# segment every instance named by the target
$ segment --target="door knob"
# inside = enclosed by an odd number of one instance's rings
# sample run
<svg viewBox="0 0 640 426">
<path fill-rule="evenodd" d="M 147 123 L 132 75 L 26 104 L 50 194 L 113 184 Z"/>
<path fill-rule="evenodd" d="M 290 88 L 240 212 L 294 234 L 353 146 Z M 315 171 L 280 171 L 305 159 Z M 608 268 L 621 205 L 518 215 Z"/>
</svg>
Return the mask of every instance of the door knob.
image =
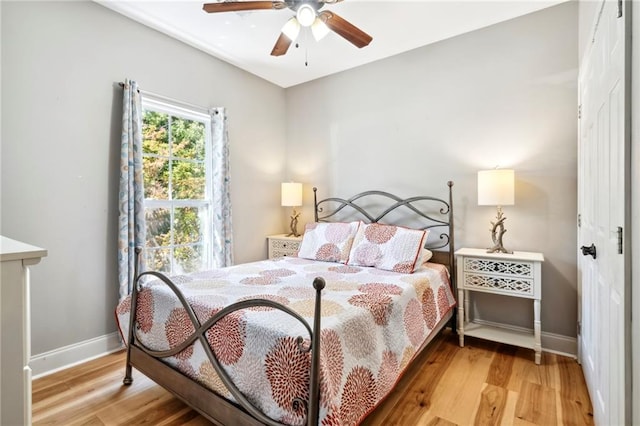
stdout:
<svg viewBox="0 0 640 426">
<path fill-rule="evenodd" d="M 596 259 L 596 248 L 594 244 L 593 243 L 589 246 L 583 246 L 580 248 L 584 256 L 590 255 L 594 258 L 592 259 Z"/>
</svg>

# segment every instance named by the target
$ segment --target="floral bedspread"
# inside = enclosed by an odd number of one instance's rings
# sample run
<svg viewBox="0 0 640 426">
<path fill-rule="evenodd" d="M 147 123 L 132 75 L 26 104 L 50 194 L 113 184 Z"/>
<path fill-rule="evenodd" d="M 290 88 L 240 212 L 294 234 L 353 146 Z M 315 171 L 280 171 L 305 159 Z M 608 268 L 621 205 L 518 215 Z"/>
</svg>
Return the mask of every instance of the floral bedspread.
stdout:
<svg viewBox="0 0 640 426">
<path fill-rule="evenodd" d="M 438 322 L 455 304 L 446 269 L 441 265 L 427 263 L 412 274 L 402 274 L 369 267 L 355 267 L 342 264 L 286 257 L 277 259 L 244 264 L 217 270 L 172 278 L 188 300 L 201 323 L 227 305 L 240 300 L 259 298 L 274 300 L 296 311 L 313 326 L 315 290 L 311 284 L 316 276 L 324 277 L 327 285 L 322 294 L 322 318 L 320 374 L 321 398 L 320 415 L 321 425 L 353 425 L 358 423 L 389 393 L 401 374 Z M 207 340 L 220 362 L 243 394 L 269 417 L 286 424 L 302 424 L 304 414 L 293 409 L 293 398 L 307 398 L 310 360 L 309 354 L 299 352 L 296 336 L 308 337 L 306 329 L 288 314 L 266 307 L 254 307 L 231 313 L 207 332 Z M 153 350 L 164 350 L 176 347 L 195 331 L 186 312 L 169 288 L 159 281 L 146 284 L 138 296 L 136 333 L 142 343 Z M 224 397 L 233 399 L 215 372 L 200 343 L 196 342 L 165 362 Z M 122 335 L 127 336 L 131 300 L 127 297 L 117 306 L 116 313 Z"/>
</svg>

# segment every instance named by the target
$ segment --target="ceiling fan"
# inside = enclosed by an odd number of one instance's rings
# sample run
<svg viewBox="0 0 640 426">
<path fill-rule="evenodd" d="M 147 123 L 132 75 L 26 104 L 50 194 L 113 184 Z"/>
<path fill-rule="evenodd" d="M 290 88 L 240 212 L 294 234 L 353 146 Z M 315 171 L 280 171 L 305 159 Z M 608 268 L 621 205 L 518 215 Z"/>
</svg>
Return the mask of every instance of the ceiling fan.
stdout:
<svg viewBox="0 0 640 426">
<path fill-rule="evenodd" d="M 337 3 L 343 0 L 284 0 L 262 1 L 237 1 L 232 0 L 214 3 L 207 3 L 203 5 L 203 10 L 209 13 L 230 12 L 272 9 L 282 9 L 289 8 L 297 14 L 287 21 L 271 52 L 271 56 L 280 56 L 285 54 L 292 43 L 297 37 L 301 27 L 310 27 L 314 38 L 318 41 L 324 37 L 329 31 L 333 31 L 359 48 L 365 47 L 372 41 L 372 37 L 349 22 L 332 12 L 328 11 L 319 11 L 327 4 Z"/>
</svg>

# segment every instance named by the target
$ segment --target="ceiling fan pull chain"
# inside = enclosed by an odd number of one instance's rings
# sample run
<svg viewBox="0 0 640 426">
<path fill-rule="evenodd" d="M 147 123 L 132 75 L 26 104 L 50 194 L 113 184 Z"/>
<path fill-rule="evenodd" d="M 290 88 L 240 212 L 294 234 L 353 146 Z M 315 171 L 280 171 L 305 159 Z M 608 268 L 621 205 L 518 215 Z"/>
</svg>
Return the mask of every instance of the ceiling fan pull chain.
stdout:
<svg viewBox="0 0 640 426">
<path fill-rule="evenodd" d="M 305 41 L 305 65 L 307 68 L 308 64 L 308 44 L 309 46 L 308 39 L 308 33 L 306 30 L 304 35 Z"/>
</svg>

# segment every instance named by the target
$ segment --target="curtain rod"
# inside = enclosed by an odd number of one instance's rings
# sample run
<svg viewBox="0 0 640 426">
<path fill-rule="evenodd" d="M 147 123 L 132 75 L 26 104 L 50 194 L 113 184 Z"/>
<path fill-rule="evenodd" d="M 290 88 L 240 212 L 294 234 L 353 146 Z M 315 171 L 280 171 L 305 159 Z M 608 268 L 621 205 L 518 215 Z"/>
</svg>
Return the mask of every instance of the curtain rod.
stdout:
<svg viewBox="0 0 640 426">
<path fill-rule="evenodd" d="M 190 108 L 199 110 L 204 112 L 208 114 L 211 109 L 214 108 L 209 108 L 193 104 L 172 98 L 154 93 L 142 90 L 138 88 L 138 93 L 166 101 L 179 104 Z M 118 82 L 119 86 L 124 89 L 124 82 Z M 218 112 L 216 109 L 215 113 L 218 114 Z"/>
</svg>

